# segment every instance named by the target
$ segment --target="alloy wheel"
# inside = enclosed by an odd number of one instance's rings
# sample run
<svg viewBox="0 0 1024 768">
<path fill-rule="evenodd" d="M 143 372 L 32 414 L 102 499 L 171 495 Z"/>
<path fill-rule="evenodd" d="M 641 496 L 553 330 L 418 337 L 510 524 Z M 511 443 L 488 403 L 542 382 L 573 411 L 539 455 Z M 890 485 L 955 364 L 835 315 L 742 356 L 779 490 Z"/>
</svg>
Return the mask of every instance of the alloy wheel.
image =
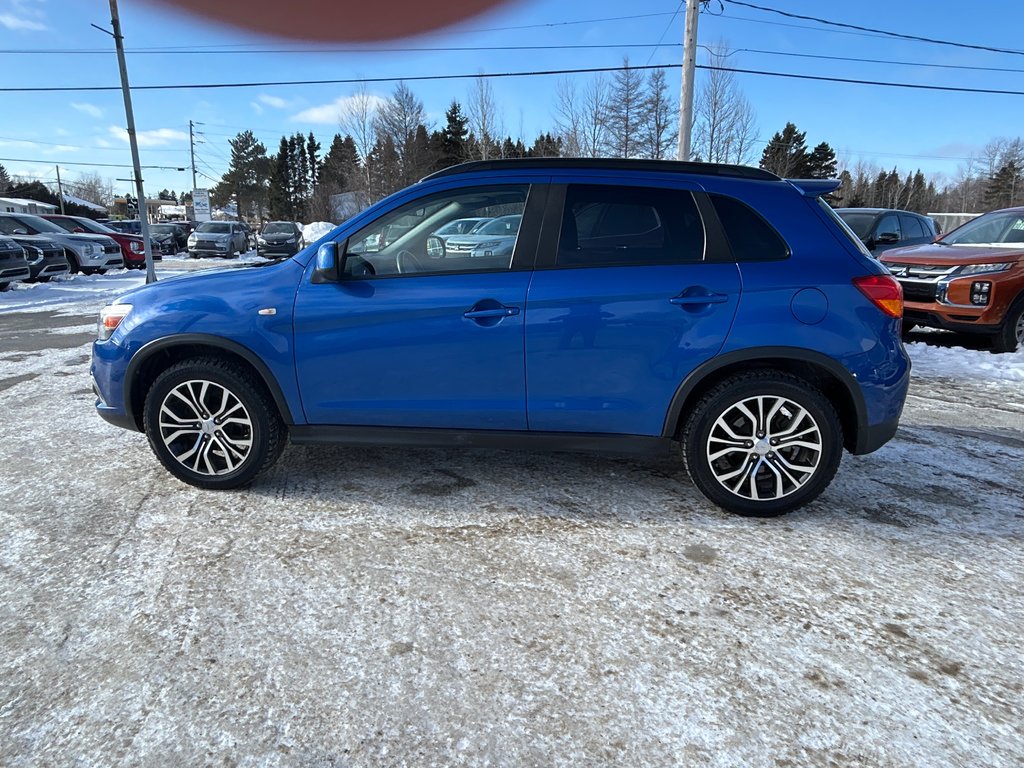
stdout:
<svg viewBox="0 0 1024 768">
<path fill-rule="evenodd" d="M 756 501 L 765 501 L 784 498 L 804 487 L 817 471 L 823 452 L 823 441 L 820 427 L 808 410 L 789 398 L 773 395 L 758 395 L 742 399 L 726 408 L 714 423 L 706 444 L 707 459 L 713 475 L 719 484 L 731 493 L 741 498 Z"/>
<path fill-rule="evenodd" d="M 159 413 L 159 431 L 162 442 L 177 462 L 193 472 L 208 476 L 224 475 L 236 471 L 251 454 L 253 443 L 253 422 L 248 410 L 234 393 L 220 384 L 208 380 L 192 379 L 181 383 L 171 389 L 161 403 Z"/>
</svg>

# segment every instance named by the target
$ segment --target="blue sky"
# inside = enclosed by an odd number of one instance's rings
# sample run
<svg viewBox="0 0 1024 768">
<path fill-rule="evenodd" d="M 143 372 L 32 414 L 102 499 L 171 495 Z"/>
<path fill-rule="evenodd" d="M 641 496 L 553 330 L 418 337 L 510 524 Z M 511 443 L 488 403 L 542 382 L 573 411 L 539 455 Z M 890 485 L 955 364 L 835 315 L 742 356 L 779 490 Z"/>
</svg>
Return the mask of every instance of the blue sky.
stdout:
<svg viewBox="0 0 1024 768">
<path fill-rule="evenodd" d="M 122 23 L 128 51 L 190 47 L 207 52 L 128 53 L 132 85 L 380 77 L 620 65 L 626 54 L 634 64 L 679 62 L 683 20 L 678 0 L 587 0 L 513 0 L 496 11 L 436 34 L 385 44 L 389 47 L 481 47 L 482 51 L 279 53 L 250 51 L 301 48 L 303 44 L 251 34 L 179 12 L 163 4 L 121 0 Z M 809 145 L 826 140 L 846 159 L 952 176 L 960 163 L 994 137 L 1022 135 L 1024 96 L 927 92 L 741 75 L 738 82 L 756 111 L 760 138 L 766 140 L 790 119 L 806 132 Z M 699 41 L 705 45 L 721 40 L 737 51 L 729 61 L 742 68 L 939 85 L 1024 90 L 1024 57 L 832 31 L 822 26 L 728 4 L 720 15 L 717 0 L 700 19 Z M 352 93 L 352 86 L 321 85 L 238 89 L 137 92 L 133 97 L 144 165 L 188 166 L 188 120 L 203 123 L 197 152 L 200 173 L 216 179 L 227 165 L 227 138 L 248 127 L 274 152 L 281 134 L 313 131 L 325 146 L 337 128 L 337 103 Z M 11 173 L 29 173 L 51 181 L 57 162 L 66 178 L 92 169 L 109 178 L 128 178 L 130 169 L 63 165 L 67 163 L 130 163 L 120 92 L 0 94 L 0 158 L 25 158 L 31 162 L 1 161 Z M 117 66 L 110 38 L 89 25 L 109 26 L 107 0 L 0 0 L 1 85 L 12 86 L 118 85 Z M 926 36 L 1014 49 L 1024 47 L 1012 16 L 1021 17 L 1013 2 L 973 2 L 965 13 L 962 3 L 870 0 L 845 4 L 773 1 L 763 4 L 835 20 Z M 554 124 L 552 109 L 558 77 L 492 80 L 506 133 L 528 141 Z M 464 102 L 472 81 L 410 82 L 436 125 L 453 97 Z M 1019 70 L 1015 72 L 989 72 L 790 57 L 792 53 Z M 190 172 L 145 170 L 147 192 L 190 187 Z M 590 49 L 503 51 L 493 48 L 520 45 L 595 45 Z M 393 85 L 370 85 L 370 92 L 386 98 Z M 668 70 L 670 88 L 678 94 L 679 70 Z M 316 43 L 311 48 L 353 48 L 342 43 Z M 558 23 L 626 16 L 638 17 L 570 24 Z M 250 53 L 209 53 L 209 47 Z M 666 47 L 625 48 L 659 43 Z"/>
</svg>

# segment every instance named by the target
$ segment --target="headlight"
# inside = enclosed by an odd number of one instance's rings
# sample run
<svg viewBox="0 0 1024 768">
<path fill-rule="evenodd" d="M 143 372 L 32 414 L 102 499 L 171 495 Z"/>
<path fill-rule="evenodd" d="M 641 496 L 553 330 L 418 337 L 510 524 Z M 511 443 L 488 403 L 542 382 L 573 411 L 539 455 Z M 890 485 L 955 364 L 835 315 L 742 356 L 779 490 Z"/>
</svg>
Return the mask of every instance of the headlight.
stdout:
<svg viewBox="0 0 1024 768">
<path fill-rule="evenodd" d="M 22 246 L 25 260 L 30 264 L 36 264 L 43 260 L 44 254 L 42 250 L 33 246 L 27 245 Z"/>
<path fill-rule="evenodd" d="M 83 246 L 83 254 L 88 256 L 97 253 L 98 247 L 91 244 L 87 244 Z"/>
<path fill-rule="evenodd" d="M 137 253 L 144 253 L 144 247 L 143 243 L 135 240 L 129 241 L 129 247 L 132 252 Z"/>
<path fill-rule="evenodd" d="M 104 341 L 110 338 L 114 331 L 133 308 L 131 304 L 115 304 L 102 308 L 99 319 L 97 337 L 99 341 Z"/>
<path fill-rule="evenodd" d="M 284 241 L 289 244 L 297 242 L 296 241 L 296 237 L 291 237 Z"/>
<path fill-rule="evenodd" d="M 967 265 L 960 267 L 955 274 L 959 277 L 962 276 L 1002 272 L 1010 269 L 1014 264 L 1014 262 L 1002 263 L 994 263 Z"/>
<path fill-rule="evenodd" d="M 266 241 L 264 237 L 262 236 L 258 236 L 257 239 L 258 244 L 265 245 L 266 245 Z"/>
</svg>

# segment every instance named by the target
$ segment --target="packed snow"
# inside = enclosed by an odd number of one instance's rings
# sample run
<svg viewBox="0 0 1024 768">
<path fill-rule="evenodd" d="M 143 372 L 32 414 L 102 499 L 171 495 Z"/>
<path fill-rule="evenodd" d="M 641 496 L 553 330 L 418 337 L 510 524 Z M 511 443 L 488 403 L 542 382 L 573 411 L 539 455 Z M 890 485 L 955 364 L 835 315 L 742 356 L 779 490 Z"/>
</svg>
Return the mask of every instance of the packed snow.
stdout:
<svg viewBox="0 0 1024 768">
<path fill-rule="evenodd" d="M 291 446 L 269 474 L 245 491 L 210 493 L 178 483 L 154 459 L 143 435 L 114 428 L 95 416 L 88 372 L 92 318 L 103 303 L 145 280 L 139 272 L 70 278 L 0 293 L 0 601 L 0 765 L 472 765 L 945 766 L 1015 767 L 1024 764 L 1021 671 L 1024 667 L 1024 475 L 1023 357 L 944 346 L 941 335 L 907 346 L 916 366 L 898 437 L 872 456 L 846 457 L 831 488 L 810 507 L 773 521 L 738 518 L 714 509 L 689 483 L 677 457 L 645 460 L 564 454 Z M 166 259 L 157 276 L 181 273 Z"/>
<path fill-rule="evenodd" d="M 330 233 L 337 225 L 327 222 L 320 221 L 311 223 L 303 226 L 302 231 L 303 243 L 310 244 Z"/>
</svg>

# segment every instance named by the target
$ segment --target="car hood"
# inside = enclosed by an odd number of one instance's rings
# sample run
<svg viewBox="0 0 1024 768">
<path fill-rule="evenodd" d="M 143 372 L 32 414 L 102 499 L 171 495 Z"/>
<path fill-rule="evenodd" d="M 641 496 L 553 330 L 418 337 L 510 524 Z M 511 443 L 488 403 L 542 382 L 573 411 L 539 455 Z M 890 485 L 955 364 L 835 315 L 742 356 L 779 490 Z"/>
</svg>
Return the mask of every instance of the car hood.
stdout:
<svg viewBox="0 0 1024 768">
<path fill-rule="evenodd" d="M 8 238 L 18 243 L 23 243 L 42 248 L 55 248 L 60 247 L 59 243 L 52 237 L 48 235 L 12 235 Z"/>
<path fill-rule="evenodd" d="M 294 233 L 273 233 L 259 236 L 266 242 L 271 243 L 276 243 L 285 242 L 291 239 L 297 239 L 298 235 Z"/>
<path fill-rule="evenodd" d="M 190 237 L 195 237 L 196 239 L 215 240 L 227 239 L 231 237 L 231 233 L 225 233 L 203 232 L 196 231 L 191 234 Z"/>
<path fill-rule="evenodd" d="M 465 235 L 451 236 L 446 239 L 446 246 L 451 248 L 460 247 L 474 247 L 482 243 L 501 241 L 509 239 L 514 239 L 516 235 L 502 234 L 500 235 Z"/>
<path fill-rule="evenodd" d="M 935 244 L 928 244 L 887 250 L 878 259 L 884 263 L 899 263 L 945 265 L 959 265 L 983 263 L 1014 261 L 1024 257 L 1024 247 L 962 246 L 950 246 Z"/>
<path fill-rule="evenodd" d="M 158 282 L 138 287 L 120 295 L 113 303 L 160 302 L 172 301 L 179 297 L 183 299 L 192 299 L 203 296 L 216 297 L 229 294 L 236 295 L 241 292 L 252 293 L 254 306 L 258 303 L 263 289 L 275 279 L 271 271 L 281 270 L 281 280 L 295 280 L 291 288 L 296 290 L 303 266 L 292 259 L 246 264 L 242 266 L 200 271 L 162 278 Z M 293 270 L 287 278 L 288 270 Z"/>
</svg>

